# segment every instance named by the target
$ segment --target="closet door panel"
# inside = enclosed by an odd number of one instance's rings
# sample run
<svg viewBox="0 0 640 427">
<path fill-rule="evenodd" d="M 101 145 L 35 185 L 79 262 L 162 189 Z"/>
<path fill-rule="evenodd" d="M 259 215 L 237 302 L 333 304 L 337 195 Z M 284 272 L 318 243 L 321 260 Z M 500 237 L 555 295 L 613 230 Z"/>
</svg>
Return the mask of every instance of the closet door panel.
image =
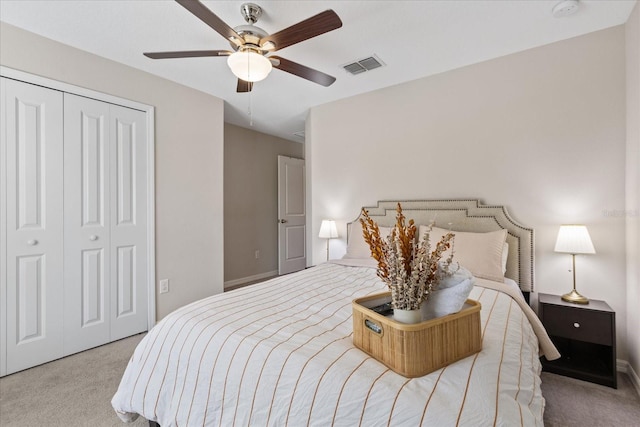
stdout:
<svg viewBox="0 0 640 427">
<path fill-rule="evenodd" d="M 6 79 L 2 97 L 6 137 L 5 141 L 6 205 L 6 288 L 3 292 L 6 296 L 6 355 L 7 373 L 15 372 L 62 356 L 63 316 L 63 260 L 61 251 L 63 235 L 63 127 L 62 93 L 54 90 Z"/>
<path fill-rule="evenodd" d="M 115 340 L 147 330 L 147 307 L 148 303 L 147 290 L 147 176 L 146 151 L 147 147 L 146 116 L 144 112 L 113 105 L 110 107 L 111 125 L 111 157 L 112 161 L 111 190 L 111 230 L 112 264 L 111 312 L 113 316 L 111 320 L 111 339 Z"/>
<path fill-rule="evenodd" d="M 64 156 L 65 192 L 64 196 L 65 214 L 64 248 L 65 282 L 65 319 L 64 352 L 67 355 L 109 342 L 110 332 L 110 265 L 111 261 L 109 228 L 111 211 L 109 207 L 110 181 L 110 145 L 109 104 L 65 93 L 65 139 Z"/>
</svg>

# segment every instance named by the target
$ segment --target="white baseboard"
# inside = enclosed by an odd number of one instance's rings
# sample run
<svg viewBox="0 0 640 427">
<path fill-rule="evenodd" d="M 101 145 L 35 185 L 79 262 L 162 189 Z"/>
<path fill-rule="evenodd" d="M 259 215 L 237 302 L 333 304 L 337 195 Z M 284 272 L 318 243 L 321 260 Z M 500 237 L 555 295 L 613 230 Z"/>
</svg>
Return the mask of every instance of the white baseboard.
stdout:
<svg viewBox="0 0 640 427">
<path fill-rule="evenodd" d="M 640 395 L 640 376 L 635 372 L 633 368 L 629 365 L 628 371 L 627 372 L 629 376 L 630 379 L 639 395 Z"/>
<path fill-rule="evenodd" d="M 278 270 L 274 271 L 271 271 L 255 275 L 237 279 L 226 281 L 223 283 L 224 288 L 239 285 L 258 280 L 273 277 L 278 275 Z"/>
<path fill-rule="evenodd" d="M 640 396 L 640 378 L 633 368 L 628 362 L 628 361 L 617 359 L 616 367 L 618 372 L 626 373 L 629 377 L 636 391 Z"/>
<path fill-rule="evenodd" d="M 630 365 L 626 360 L 616 359 L 616 370 L 619 372 L 627 373 L 629 368 L 630 368 Z"/>
</svg>

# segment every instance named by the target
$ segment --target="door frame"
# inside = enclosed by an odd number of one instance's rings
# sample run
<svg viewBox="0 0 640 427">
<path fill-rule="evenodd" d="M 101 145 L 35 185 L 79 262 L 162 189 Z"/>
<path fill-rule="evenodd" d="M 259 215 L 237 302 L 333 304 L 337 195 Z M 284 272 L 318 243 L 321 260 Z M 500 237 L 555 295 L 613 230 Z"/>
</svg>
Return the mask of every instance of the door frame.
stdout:
<svg viewBox="0 0 640 427">
<path fill-rule="evenodd" d="M 147 325 L 149 330 L 156 324 L 156 300 L 155 277 L 155 145 L 155 107 L 149 105 L 103 93 L 18 70 L 0 65 L 0 76 L 11 79 L 45 87 L 76 95 L 85 97 L 141 111 L 146 114 L 147 148 L 146 152 L 147 168 L 147 243 L 148 247 L 147 286 L 148 305 L 147 310 Z M 6 314 L 6 307 L 3 307 L 2 312 Z M 0 283 L 6 279 L 2 278 Z M 1 300 L 6 301 L 6 297 Z"/>
<path fill-rule="evenodd" d="M 6 167 L 6 123 L 4 103 L 0 101 L 0 343 L 6 343 L 7 299 L 7 289 L 6 282 L 7 278 L 6 257 L 7 236 L 6 221 L 6 207 L 4 201 L 6 201 L 6 183 L 7 179 L 5 171 Z M 6 376 L 6 363 L 7 355 L 5 344 L 5 348 L 0 349 L 0 376 Z M 0 78 L 0 92 L 5 93 L 5 80 Z"/>
</svg>

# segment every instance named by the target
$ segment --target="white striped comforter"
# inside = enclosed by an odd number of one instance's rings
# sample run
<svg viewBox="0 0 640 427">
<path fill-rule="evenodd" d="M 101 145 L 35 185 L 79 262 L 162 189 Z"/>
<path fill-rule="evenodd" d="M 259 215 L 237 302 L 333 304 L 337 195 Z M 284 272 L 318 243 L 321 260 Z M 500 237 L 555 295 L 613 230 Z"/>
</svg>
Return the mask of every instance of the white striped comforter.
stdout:
<svg viewBox="0 0 640 427">
<path fill-rule="evenodd" d="M 360 426 L 455 426 L 541 426 L 544 403 L 540 388 L 538 342 L 527 319 L 512 298 L 500 292 L 476 286 L 469 297 L 481 302 L 483 348 L 481 352 L 420 378 L 408 379 L 400 376 L 355 347 L 352 342 L 351 300 L 386 289 L 375 275 L 375 269 L 323 264 L 311 269 L 201 300 L 175 311 L 152 329 L 139 345 L 131 359 L 112 404 L 122 420 L 134 420 L 138 414 L 163 426 Z"/>
</svg>

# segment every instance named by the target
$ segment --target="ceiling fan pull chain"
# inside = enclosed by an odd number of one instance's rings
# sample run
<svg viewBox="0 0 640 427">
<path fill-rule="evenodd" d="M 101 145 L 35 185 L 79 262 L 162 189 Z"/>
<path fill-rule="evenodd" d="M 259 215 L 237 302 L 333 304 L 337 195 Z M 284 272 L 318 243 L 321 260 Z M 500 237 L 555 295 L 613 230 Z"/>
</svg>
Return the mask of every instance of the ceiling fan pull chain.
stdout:
<svg viewBox="0 0 640 427">
<path fill-rule="evenodd" d="M 249 94 L 249 109 L 248 107 L 249 123 L 250 127 L 254 126 L 253 125 L 252 110 L 252 91 L 250 91 Z"/>
<path fill-rule="evenodd" d="M 252 113 L 252 91 L 253 90 L 249 91 L 249 124 L 251 128 L 253 126 Z M 248 57 L 247 62 L 247 75 L 251 77 L 251 62 Z"/>
</svg>

